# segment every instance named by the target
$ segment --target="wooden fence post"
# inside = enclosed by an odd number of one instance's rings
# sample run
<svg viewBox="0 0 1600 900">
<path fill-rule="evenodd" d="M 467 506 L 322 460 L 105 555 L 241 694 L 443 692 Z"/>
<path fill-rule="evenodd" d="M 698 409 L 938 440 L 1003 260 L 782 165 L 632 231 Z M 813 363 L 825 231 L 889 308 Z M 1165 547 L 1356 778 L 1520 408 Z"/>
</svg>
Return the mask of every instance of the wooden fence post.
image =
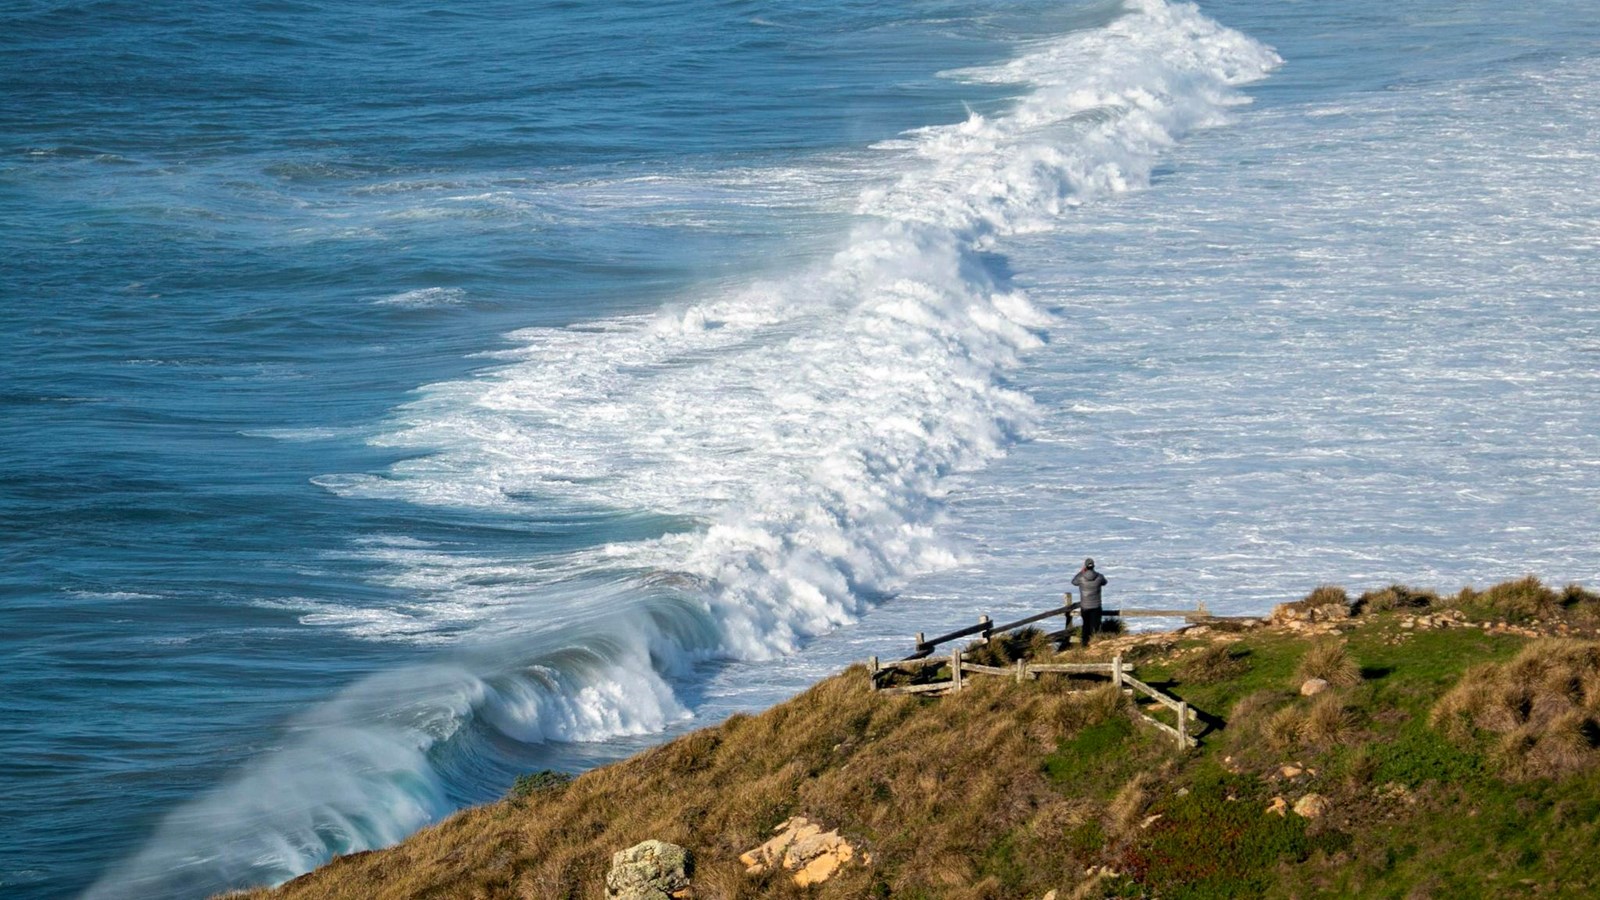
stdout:
<svg viewBox="0 0 1600 900">
<path fill-rule="evenodd" d="M 985 614 L 979 617 L 979 623 L 985 626 L 981 634 L 985 642 L 992 642 L 993 636 L 991 629 L 988 627 L 993 623 L 989 615 Z"/>
<path fill-rule="evenodd" d="M 1120 689 L 1123 685 L 1122 657 L 1119 652 L 1113 659 L 1112 668 L 1112 681 L 1114 686 Z"/>
<path fill-rule="evenodd" d="M 915 645 L 914 652 L 921 652 L 924 642 L 925 636 L 923 632 L 917 632 L 914 637 Z"/>
<path fill-rule="evenodd" d="M 1189 748 L 1189 738 L 1187 729 L 1188 709 L 1188 705 L 1186 701 L 1180 701 L 1177 711 L 1177 726 L 1179 746 L 1180 750 Z"/>
<path fill-rule="evenodd" d="M 870 657 L 869 662 L 869 673 L 871 688 L 872 692 L 879 689 L 878 681 L 880 669 L 879 658 L 875 655 Z"/>
<path fill-rule="evenodd" d="M 1024 682 L 1026 678 L 1026 661 L 1019 658 L 1016 662 L 1015 675 L 1016 682 L 1020 684 Z"/>
<path fill-rule="evenodd" d="M 959 692 L 963 687 L 963 676 L 961 666 L 961 649 L 952 649 L 951 661 L 953 686 L 951 690 Z"/>
</svg>

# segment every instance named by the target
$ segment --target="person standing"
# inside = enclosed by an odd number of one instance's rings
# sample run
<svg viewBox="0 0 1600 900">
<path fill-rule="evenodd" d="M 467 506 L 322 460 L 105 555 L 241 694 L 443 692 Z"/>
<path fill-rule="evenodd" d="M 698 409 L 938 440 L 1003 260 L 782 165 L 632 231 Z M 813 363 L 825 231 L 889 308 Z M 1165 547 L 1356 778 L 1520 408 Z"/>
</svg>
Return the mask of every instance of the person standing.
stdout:
<svg viewBox="0 0 1600 900">
<path fill-rule="evenodd" d="M 1083 621 L 1081 636 L 1082 645 L 1086 648 L 1090 644 L 1092 635 L 1100 630 L 1102 618 L 1102 587 L 1107 583 L 1107 579 L 1095 570 L 1095 563 L 1092 557 L 1084 560 L 1083 568 L 1073 578 L 1071 583 L 1080 589 L 1080 611 Z"/>
</svg>

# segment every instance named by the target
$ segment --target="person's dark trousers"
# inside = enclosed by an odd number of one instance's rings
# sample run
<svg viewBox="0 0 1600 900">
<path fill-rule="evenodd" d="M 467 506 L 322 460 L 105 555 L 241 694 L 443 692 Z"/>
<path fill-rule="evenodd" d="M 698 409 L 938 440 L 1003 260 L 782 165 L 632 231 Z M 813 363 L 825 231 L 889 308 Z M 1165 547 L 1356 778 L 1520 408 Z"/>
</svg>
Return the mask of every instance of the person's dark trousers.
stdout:
<svg viewBox="0 0 1600 900">
<path fill-rule="evenodd" d="M 1083 620 L 1083 624 L 1081 632 L 1081 640 L 1082 646 L 1086 647 L 1090 644 L 1092 635 L 1099 633 L 1102 617 L 1102 609 L 1098 608 L 1089 609 L 1085 608 L 1080 610 Z"/>
</svg>

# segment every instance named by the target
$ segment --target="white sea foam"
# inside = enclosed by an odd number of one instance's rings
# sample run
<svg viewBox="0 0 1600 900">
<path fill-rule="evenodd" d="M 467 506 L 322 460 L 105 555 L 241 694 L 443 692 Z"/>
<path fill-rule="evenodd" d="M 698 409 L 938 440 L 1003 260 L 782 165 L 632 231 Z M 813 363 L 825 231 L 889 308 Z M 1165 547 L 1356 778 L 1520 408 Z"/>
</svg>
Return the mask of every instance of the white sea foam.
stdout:
<svg viewBox="0 0 1600 900">
<path fill-rule="evenodd" d="M 1114 592 L 1132 606 L 1205 602 L 1215 611 L 1257 615 L 1327 579 L 1358 591 L 1398 581 L 1448 590 L 1536 573 L 1552 582 L 1600 583 L 1591 534 L 1600 491 L 1594 468 L 1600 370 L 1581 351 L 1598 333 L 1600 198 L 1572 187 L 1600 180 L 1600 67 L 1593 59 L 1527 60 L 1514 66 L 1392 91 L 1342 95 L 1337 124 L 1327 121 L 1325 99 L 1260 111 L 1235 128 L 1184 145 L 1158 193 L 1085 211 L 1045 238 L 1010 243 L 1039 300 L 1063 308 L 1064 330 L 1093 340 L 1053 343 L 1030 357 L 1025 381 L 1042 403 L 1032 442 L 987 471 L 981 485 L 952 505 L 950 530 L 986 544 L 971 569 L 930 575 L 907 587 L 913 595 L 962 598 L 959 609 L 1003 612 L 1010 597 L 1041 596 L 1060 581 L 1064 561 L 1090 555 L 1109 564 Z M 897 613 L 887 609 L 863 627 L 893 627 Z"/>
<path fill-rule="evenodd" d="M 67 590 L 65 594 L 78 598 L 98 600 L 128 601 L 135 600 L 154 600 L 161 599 L 161 595 L 141 592 L 117 591 Z"/>
<path fill-rule="evenodd" d="M 190 876 L 209 884 L 288 878 L 335 852 L 383 845 L 443 811 L 439 757 L 474 752 L 462 730 L 478 723 L 521 742 L 590 740 L 658 730 L 687 713 L 669 681 L 697 659 L 767 659 L 839 627 L 917 574 L 956 564 L 959 552 L 940 536 L 943 501 L 954 476 L 985 467 L 1031 426 L 1032 402 L 1005 379 L 1051 321 L 984 256 L 1007 234 L 1044 227 L 1069 207 L 1144 185 L 1158 156 L 1192 129 L 1221 122 L 1239 84 L 1262 76 L 1279 62 L 1271 51 L 1204 18 L 1193 7 L 1148 0 L 1113 23 L 1044 44 L 1010 66 L 963 75 L 1036 84 L 1010 113 L 917 131 L 859 173 L 858 220 L 832 257 L 784 277 L 681 302 L 655 315 L 514 334 L 520 347 L 478 378 L 423 387 L 379 443 L 422 452 L 383 475 L 329 475 L 316 482 L 334 493 L 535 516 L 553 509 L 644 511 L 697 524 L 684 532 L 528 560 L 396 544 L 359 550 L 390 565 L 392 583 L 418 599 L 403 609 L 295 601 L 303 622 L 370 639 L 456 643 L 459 664 L 391 673 L 360 685 L 292 730 L 287 746 L 246 767 L 235 783 L 178 811 L 138 857 L 103 880 L 90 896 L 117 896 Z M 186 847 L 213 847 L 208 860 L 186 862 Z M 413 721 L 389 708 L 406 697 Z"/>
<path fill-rule="evenodd" d="M 459 288 L 430 287 L 402 292 L 373 301 L 375 305 L 414 309 L 444 307 L 461 305 L 466 300 L 466 291 Z"/>
</svg>

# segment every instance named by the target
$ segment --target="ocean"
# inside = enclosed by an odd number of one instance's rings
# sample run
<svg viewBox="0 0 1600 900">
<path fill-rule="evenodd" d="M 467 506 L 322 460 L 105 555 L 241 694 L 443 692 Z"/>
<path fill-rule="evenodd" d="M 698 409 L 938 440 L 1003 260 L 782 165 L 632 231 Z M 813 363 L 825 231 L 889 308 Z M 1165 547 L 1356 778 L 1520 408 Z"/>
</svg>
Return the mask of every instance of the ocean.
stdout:
<svg viewBox="0 0 1600 900">
<path fill-rule="evenodd" d="M 1329 582 L 1360 590 L 1399 581 L 1446 590 L 1523 576 L 1600 585 L 1600 16 L 1588 0 L 1349 0 L 1345 2 L 937 0 L 381 3 L 18 0 L 0 6 L 0 887 L 6 898 L 186 898 L 289 879 L 341 853 L 384 846 L 541 768 L 581 771 L 740 711 L 765 708 L 857 659 L 909 650 L 910 634 L 1053 607 L 1084 556 L 1097 558 L 1111 602 L 1253 615 Z"/>
</svg>

